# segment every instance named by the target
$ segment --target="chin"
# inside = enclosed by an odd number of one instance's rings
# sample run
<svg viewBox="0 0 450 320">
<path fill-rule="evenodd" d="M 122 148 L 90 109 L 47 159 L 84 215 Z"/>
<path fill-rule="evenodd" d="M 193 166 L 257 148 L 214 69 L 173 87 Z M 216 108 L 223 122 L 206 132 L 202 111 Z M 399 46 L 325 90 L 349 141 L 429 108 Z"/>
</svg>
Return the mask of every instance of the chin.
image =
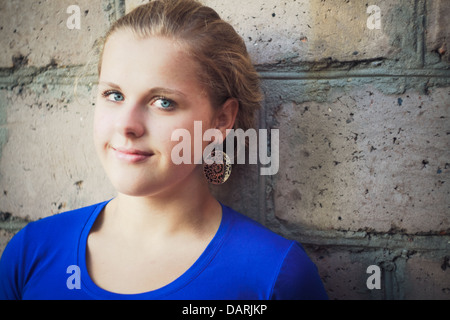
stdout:
<svg viewBox="0 0 450 320">
<path fill-rule="evenodd" d="M 139 197 L 150 196 L 153 194 L 157 193 L 157 189 L 156 191 L 155 188 L 151 188 L 147 187 L 146 188 L 139 186 L 127 186 L 121 185 L 119 186 L 115 185 L 115 188 L 118 193 L 131 197 Z"/>
<path fill-rule="evenodd" d="M 119 193 L 124 194 L 130 196 L 143 196 L 147 194 L 149 190 L 156 188 L 155 183 L 152 183 L 153 186 L 149 185 L 148 181 L 155 180 L 150 178 L 142 178 L 142 176 L 138 177 L 131 174 L 127 176 L 119 175 L 116 174 L 108 175 L 109 179 L 115 190 Z"/>
<path fill-rule="evenodd" d="M 182 185 L 189 184 L 189 181 L 197 178 L 196 171 L 192 170 L 196 167 L 179 166 L 176 168 L 172 168 L 172 170 L 144 170 L 139 172 L 131 171 L 123 171 L 119 168 L 110 171 L 109 179 L 117 192 L 125 195 L 137 197 L 150 196 L 164 193 L 169 190 L 175 193 L 177 192 L 173 189 L 179 189 Z M 200 173 L 200 178 L 203 178 L 201 170 Z"/>
<path fill-rule="evenodd" d="M 139 177 L 129 176 L 125 178 L 112 177 L 111 181 L 115 189 L 118 193 L 126 195 L 132 197 L 144 197 L 153 196 L 159 194 L 163 191 L 167 189 L 171 184 L 167 179 L 159 179 L 153 176 Z"/>
</svg>

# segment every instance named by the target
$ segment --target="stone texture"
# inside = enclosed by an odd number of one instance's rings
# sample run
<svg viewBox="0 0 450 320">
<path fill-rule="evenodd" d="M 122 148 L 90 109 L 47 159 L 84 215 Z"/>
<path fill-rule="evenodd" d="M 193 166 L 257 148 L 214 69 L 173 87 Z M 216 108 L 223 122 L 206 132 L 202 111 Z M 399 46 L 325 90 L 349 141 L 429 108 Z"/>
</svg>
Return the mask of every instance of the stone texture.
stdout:
<svg viewBox="0 0 450 320">
<path fill-rule="evenodd" d="M 204 4 L 212 7 L 220 14 L 222 18 L 231 23 L 246 42 L 248 49 L 256 64 L 272 64 L 287 63 L 293 65 L 303 62 L 312 62 L 326 60 L 348 61 L 377 59 L 381 57 L 391 59 L 416 60 L 415 54 L 417 23 L 413 5 L 411 0 L 395 1 L 384 1 L 379 4 L 381 24 L 381 29 L 369 29 L 366 22 L 375 13 L 367 12 L 368 6 L 365 2 L 336 0 L 328 1 L 290 1 L 280 2 L 259 0 L 243 3 L 239 0 L 220 1 L 214 0 L 203 0 Z M 126 0 L 126 7 L 128 11 L 140 4 L 149 2 L 145 0 Z"/>
<path fill-rule="evenodd" d="M 82 64 L 86 63 L 86 57 L 93 57 L 94 45 L 107 29 L 109 25 L 109 12 L 112 8 L 108 1 L 92 1 L 84 0 L 75 2 L 70 0 L 54 1 L 49 0 L 35 1 L 27 1 L 14 0 L 0 2 L 0 67 L 37 66 Z M 67 12 L 68 7 L 75 4 L 80 7 L 80 29 L 69 29 L 66 24 L 72 14 Z"/>
<path fill-rule="evenodd" d="M 428 63 L 437 67 L 444 67 L 447 62 L 447 68 L 450 61 L 450 29 L 448 25 L 448 18 L 450 14 L 450 7 L 447 1 L 443 0 L 437 0 L 435 1 L 426 1 L 426 8 L 427 15 L 426 20 L 426 27 L 425 34 L 426 38 L 427 62 Z"/>
<path fill-rule="evenodd" d="M 371 16 L 367 12 L 366 2 L 330 1 L 295 1 L 283 2 L 253 1 L 241 6 L 242 1 L 220 2 L 211 0 L 205 2 L 215 8 L 224 18 L 232 23 L 247 42 L 249 51 L 257 64 L 289 63 L 294 64 L 304 61 L 318 61 L 326 59 L 344 61 L 374 59 L 380 57 L 392 57 L 401 50 L 401 46 L 392 41 L 392 37 L 398 36 L 403 37 L 408 34 L 410 30 L 403 30 L 392 35 L 393 24 L 398 28 L 397 20 L 391 18 L 391 12 L 402 6 L 405 19 L 411 20 L 412 13 L 407 8 L 397 1 L 387 1 L 380 5 L 382 24 L 381 29 L 368 29 L 366 20 Z"/>
<path fill-rule="evenodd" d="M 280 152 L 281 156 L 280 171 L 274 179 L 273 194 L 275 205 L 275 214 L 278 219 L 297 224 L 303 228 L 374 231 L 378 232 L 399 231 L 410 233 L 441 231 L 450 230 L 448 213 L 450 191 L 446 183 L 450 174 L 448 139 L 449 89 L 438 89 L 428 96 L 422 96 L 412 92 L 396 96 L 386 96 L 367 86 L 354 91 L 335 93 L 328 103 L 307 102 L 300 104 L 281 102 L 270 111 L 277 128 L 290 128 L 280 132 Z M 433 206 L 433 212 L 428 211 Z"/>
<path fill-rule="evenodd" d="M 383 291 L 379 290 L 368 290 L 366 284 L 367 277 L 370 276 L 366 272 L 367 267 L 373 263 L 369 261 L 356 261 L 354 257 L 358 256 L 346 250 L 320 250 L 308 252 L 311 258 L 320 268 L 320 274 L 327 292 L 330 300 L 352 300 L 363 299 L 367 300 L 374 299 L 381 299 L 383 295 Z"/>
<path fill-rule="evenodd" d="M 92 93 L 80 88 L 77 96 L 73 96 L 73 88 L 69 86 L 45 87 L 36 86 L 34 87 L 9 91 L 1 90 L 1 109 L 6 110 L 7 122 L 1 128 L 7 131 L 8 141 L 3 148 L 0 163 L 0 210 L 11 213 L 15 216 L 34 220 L 57 213 L 104 200 L 114 195 L 97 158 L 92 141 L 93 102 Z"/>
<path fill-rule="evenodd" d="M 449 256 L 442 252 L 436 255 L 432 255 L 422 252 L 408 253 L 403 250 L 374 249 L 370 250 L 359 248 L 346 249 L 338 248 L 319 249 L 308 248 L 308 252 L 311 258 L 318 266 L 326 289 L 331 300 L 381 300 L 385 299 L 394 300 L 412 300 L 435 299 L 446 300 L 450 298 Z M 378 266 L 381 272 L 380 283 L 380 289 L 368 289 L 367 280 L 373 274 L 366 271 L 369 266 Z"/>
<path fill-rule="evenodd" d="M 450 300 L 450 257 L 447 252 L 435 257 L 428 254 L 417 255 L 408 260 L 406 267 L 405 277 L 404 298 L 410 300 L 421 300 L 425 299 L 430 300 Z"/>
</svg>

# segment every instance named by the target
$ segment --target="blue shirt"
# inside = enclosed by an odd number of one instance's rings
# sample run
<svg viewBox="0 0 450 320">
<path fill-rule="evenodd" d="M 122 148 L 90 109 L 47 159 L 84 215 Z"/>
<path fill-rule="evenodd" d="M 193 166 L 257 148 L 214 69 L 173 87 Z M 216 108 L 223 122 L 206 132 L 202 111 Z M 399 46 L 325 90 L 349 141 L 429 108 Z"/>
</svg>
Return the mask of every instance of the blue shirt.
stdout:
<svg viewBox="0 0 450 320">
<path fill-rule="evenodd" d="M 87 238 L 96 218 L 108 202 L 104 202 L 95 205 L 59 214 L 30 223 L 15 235 L 6 248 L 0 261 L 0 299 L 149 299 L 172 300 L 221 300 L 292 299 L 328 299 L 316 268 L 299 243 L 285 239 L 256 222 L 227 207 L 222 204 L 222 221 L 216 234 L 205 250 L 194 264 L 181 276 L 169 284 L 157 290 L 138 294 L 118 294 L 107 291 L 97 286 L 89 276 L 85 260 Z"/>
</svg>

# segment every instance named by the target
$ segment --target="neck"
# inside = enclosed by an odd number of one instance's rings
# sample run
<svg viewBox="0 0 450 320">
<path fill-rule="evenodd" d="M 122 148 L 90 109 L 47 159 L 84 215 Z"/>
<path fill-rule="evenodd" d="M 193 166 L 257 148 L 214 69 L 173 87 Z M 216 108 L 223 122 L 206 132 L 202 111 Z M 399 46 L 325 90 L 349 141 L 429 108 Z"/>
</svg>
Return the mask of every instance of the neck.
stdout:
<svg viewBox="0 0 450 320">
<path fill-rule="evenodd" d="M 200 235 L 217 228 L 220 223 L 221 217 L 221 206 L 211 194 L 206 180 L 201 178 L 199 179 L 191 179 L 177 185 L 170 189 L 156 195 L 136 197 L 119 193 L 106 207 L 103 217 L 103 222 L 119 232 L 135 236 L 141 235 L 146 236 L 151 235 L 156 237 L 167 236 L 182 232 L 195 232 Z"/>
</svg>

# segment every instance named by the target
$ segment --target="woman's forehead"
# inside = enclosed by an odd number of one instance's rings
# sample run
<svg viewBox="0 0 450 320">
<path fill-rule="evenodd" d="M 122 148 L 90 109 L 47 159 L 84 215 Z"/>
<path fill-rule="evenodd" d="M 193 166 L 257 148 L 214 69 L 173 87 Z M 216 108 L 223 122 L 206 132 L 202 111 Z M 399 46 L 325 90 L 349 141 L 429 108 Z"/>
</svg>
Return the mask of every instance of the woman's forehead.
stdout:
<svg viewBox="0 0 450 320">
<path fill-rule="evenodd" d="M 102 68 L 113 68 L 112 71 L 116 70 L 125 69 L 135 70 L 140 73 L 145 73 L 147 71 L 173 73 L 173 76 L 188 73 L 192 76 L 192 73 L 197 73 L 199 66 L 186 51 L 181 48 L 176 41 L 162 37 L 148 37 L 143 39 L 135 36 L 132 33 L 119 31 L 111 36 L 106 43 L 102 58 Z"/>
</svg>

